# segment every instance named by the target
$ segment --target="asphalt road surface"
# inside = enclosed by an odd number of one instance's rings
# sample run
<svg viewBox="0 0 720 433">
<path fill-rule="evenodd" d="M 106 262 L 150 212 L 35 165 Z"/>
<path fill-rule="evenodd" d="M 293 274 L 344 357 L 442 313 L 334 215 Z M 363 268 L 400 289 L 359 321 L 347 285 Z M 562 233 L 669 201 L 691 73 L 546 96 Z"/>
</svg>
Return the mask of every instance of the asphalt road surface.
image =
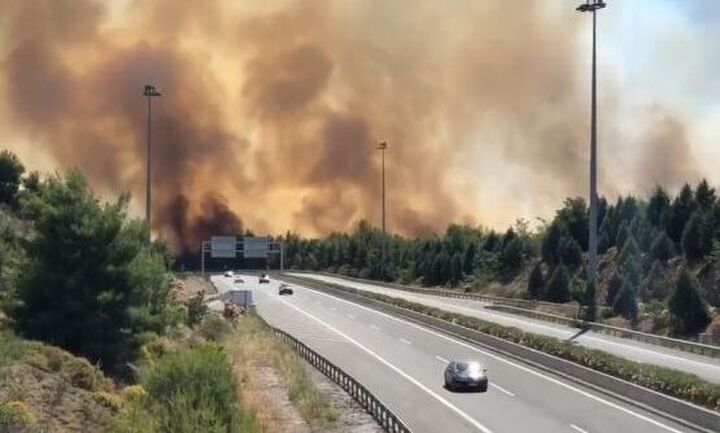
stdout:
<svg viewBox="0 0 720 433">
<path fill-rule="evenodd" d="M 448 298 L 414 293 L 368 283 L 362 283 L 338 277 L 334 277 L 318 274 L 289 274 L 314 279 L 318 281 L 333 283 L 395 297 L 445 310 L 479 318 L 507 326 L 512 326 L 528 332 L 555 337 L 561 339 L 568 339 L 579 331 L 566 326 L 486 309 L 487 303 L 470 300 Z M 720 360 L 631 340 L 610 336 L 590 331 L 573 340 L 578 344 L 589 348 L 598 349 L 634 361 L 658 365 L 691 373 L 710 381 L 720 384 Z"/>
<path fill-rule="evenodd" d="M 294 285 L 294 295 L 278 296 L 278 281 L 272 280 L 270 284 L 258 284 L 258 277 L 246 275 L 238 288 L 254 290 L 258 312 L 268 323 L 293 335 L 353 376 L 381 400 L 416 433 L 446 432 L 451 433 L 476 432 L 493 433 L 516 432 L 557 433 L 686 432 L 690 430 L 674 422 L 553 375 L 417 325 L 329 295 Z M 443 371 L 449 359 L 477 359 L 487 368 L 490 386 L 486 393 L 468 392 L 449 392 L 443 386 Z M 233 279 L 215 275 L 212 279 L 221 292 L 232 288 Z"/>
</svg>

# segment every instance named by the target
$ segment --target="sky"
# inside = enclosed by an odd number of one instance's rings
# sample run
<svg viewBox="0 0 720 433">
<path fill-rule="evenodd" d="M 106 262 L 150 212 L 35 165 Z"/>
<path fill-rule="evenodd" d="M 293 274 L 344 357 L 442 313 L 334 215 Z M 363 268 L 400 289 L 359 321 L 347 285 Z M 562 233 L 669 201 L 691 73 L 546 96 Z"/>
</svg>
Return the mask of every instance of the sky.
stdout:
<svg viewBox="0 0 720 433">
<path fill-rule="evenodd" d="M 144 212 L 145 103 L 141 95 L 143 84 L 154 83 L 164 95 L 153 103 L 154 230 L 179 246 L 195 245 L 201 237 L 249 228 L 264 234 L 294 230 L 312 237 L 352 228 L 361 218 L 379 222 L 380 156 L 373 146 L 387 140 L 388 219 L 391 231 L 409 235 L 432 234 L 454 221 L 502 230 L 517 219 L 551 218 L 566 196 L 587 196 L 591 19 L 570 0 L 403 0 L 236 1 L 212 0 L 5 0 L 0 3 L 0 128 L 4 147 L 15 150 L 29 168 L 48 172 L 81 169 L 104 198 L 128 191 L 134 195 L 130 211 L 139 216 Z M 608 7 L 598 12 L 599 194 L 645 194 L 659 184 L 672 190 L 703 177 L 718 185 L 720 104 L 720 3 L 710 0 L 607 0 Z"/>
</svg>

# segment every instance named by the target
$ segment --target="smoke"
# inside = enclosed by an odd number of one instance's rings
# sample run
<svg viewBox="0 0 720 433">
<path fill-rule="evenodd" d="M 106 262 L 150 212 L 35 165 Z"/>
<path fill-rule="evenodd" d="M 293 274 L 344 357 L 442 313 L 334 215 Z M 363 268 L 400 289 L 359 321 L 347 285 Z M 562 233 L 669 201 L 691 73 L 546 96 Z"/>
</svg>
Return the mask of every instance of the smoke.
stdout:
<svg viewBox="0 0 720 433">
<path fill-rule="evenodd" d="M 564 196 L 583 193 L 587 155 L 587 91 L 576 41 L 585 21 L 571 18 L 556 3 L 516 0 L 439 2 L 319 1 L 284 0 L 267 5 L 262 2 L 141 0 L 116 3 L 88 0 L 5 0 L 0 6 L 0 121 L 21 144 L 53 159 L 59 168 L 79 167 L 104 194 L 132 190 L 137 211 L 143 208 L 147 101 L 140 94 L 145 83 L 154 84 L 164 95 L 153 100 L 153 228 L 179 247 L 194 248 L 204 237 L 242 232 L 244 224 L 257 232 L 279 233 L 291 228 L 312 236 L 350 228 L 360 220 L 380 221 L 380 152 L 374 149 L 378 141 L 387 141 L 388 217 L 392 231 L 414 235 L 440 230 L 450 222 L 495 223 L 519 202 L 547 201 L 554 207 Z M 667 169 L 672 182 L 692 172 L 693 161 L 686 158 L 682 169 L 648 162 L 638 179 L 665 178 Z M 682 125 L 667 122 L 653 143 L 682 137 Z M 500 194 L 495 191 L 518 191 L 520 195 Z"/>
</svg>

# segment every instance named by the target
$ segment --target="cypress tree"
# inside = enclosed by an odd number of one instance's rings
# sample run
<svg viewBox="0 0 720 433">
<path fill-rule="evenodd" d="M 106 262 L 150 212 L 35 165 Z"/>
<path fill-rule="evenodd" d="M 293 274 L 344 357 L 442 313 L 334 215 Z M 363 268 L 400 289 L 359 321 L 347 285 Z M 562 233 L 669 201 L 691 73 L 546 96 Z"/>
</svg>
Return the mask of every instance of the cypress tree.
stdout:
<svg viewBox="0 0 720 433">
<path fill-rule="evenodd" d="M 618 272 L 614 272 L 611 277 L 609 283 L 605 301 L 608 306 L 613 306 L 616 298 L 621 288 L 624 281 L 621 276 Z"/>
<path fill-rule="evenodd" d="M 677 334 L 684 335 L 694 334 L 700 331 L 711 321 L 706 306 L 699 293 L 699 285 L 696 279 L 687 269 L 683 269 L 678 278 L 675 288 L 668 301 L 668 307 L 670 312 L 673 331 Z"/>
<path fill-rule="evenodd" d="M 533 268 L 530 274 L 527 288 L 528 294 L 531 299 L 540 299 L 543 297 L 545 290 L 545 280 L 540 263 L 538 262 Z"/>
<path fill-rule="evenodd" d="M 671 258 L 675 256 L 675 249 L 672 241 L 663 229 L 655 238 L 651 246 L 650 253 L 652 258 L 661 262 L 664 263 Z"/>
<path fill-rule="evenodd" d="M 670 205 L 670 199 L 668 195 L 662 187 L 657 186 L 653 194 L 650 198 L 646 210 L 646 217 L 651 224 L 656 227 L 660 227 L 664 224 L 662 220 L 664 214 Z"/>
<path fill-rule="evenodd" d="M 558 251 L 562 235 L 562 232 L 557 222 L 552 222 L 548 229 L 545 237 L 543 240 L 541 247 L 542 258 L 544 262 L 552 266 L 556 265 L 558 262 Z"/>
<path fill-rule="evenodd" d="M 710 251 L 712 246 L 710 234 L 708 233 L 706 221 L 703 214 L 697 210 L 691 217 L 685 226 L 682 238 L 682 248 L 687 260 L 691 262 L 697 262 L 707 255 Z"/>
<path fill-rule="evenodd" d="M 638 309 L 635 292 L 628 281 L 624 281 L 616 298 L 613 304 L 613 311 L 628 320 L 637 321 Z"/>
<path fill-rule="evenodd" d="M 696 188 L 695 195 L 696 200 L 698 204 L 703 211 L 706 211 L 712 208 L 716 200 L 715 189 L 710 187 L 706 179 L 702 179 Z"/>
<path fill-rule="evenodd" d="M 554 302 L 566 302 L 570 299 L 569 280 L 570 279 L 568 270 L 563 264 L 559 264 L 555 269 L 548 283 L 545 295 L 546 300 Z"/>
</svg>

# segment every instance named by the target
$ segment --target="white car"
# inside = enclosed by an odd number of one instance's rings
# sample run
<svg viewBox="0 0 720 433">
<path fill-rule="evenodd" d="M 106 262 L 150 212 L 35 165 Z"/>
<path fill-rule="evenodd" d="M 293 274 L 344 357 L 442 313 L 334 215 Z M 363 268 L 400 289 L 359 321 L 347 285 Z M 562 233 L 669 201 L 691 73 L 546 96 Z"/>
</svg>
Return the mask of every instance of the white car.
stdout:
<svg viewBox="0 0 720 433">
<path fill-rule="evenodd" d="M 231 271 L 227 271 L 222 274 L 226 277 L 231 278 L 233 277 L 233 272 Z"/>
<path fill-rule="evenodd" d="M 269 276 L 265 273 L 264 273 L 260 275 L 259 280 L 259 284 L 261 284 L 266 283 L 264 284 L 270 283 L 270 280 Z"/>
</svg>

